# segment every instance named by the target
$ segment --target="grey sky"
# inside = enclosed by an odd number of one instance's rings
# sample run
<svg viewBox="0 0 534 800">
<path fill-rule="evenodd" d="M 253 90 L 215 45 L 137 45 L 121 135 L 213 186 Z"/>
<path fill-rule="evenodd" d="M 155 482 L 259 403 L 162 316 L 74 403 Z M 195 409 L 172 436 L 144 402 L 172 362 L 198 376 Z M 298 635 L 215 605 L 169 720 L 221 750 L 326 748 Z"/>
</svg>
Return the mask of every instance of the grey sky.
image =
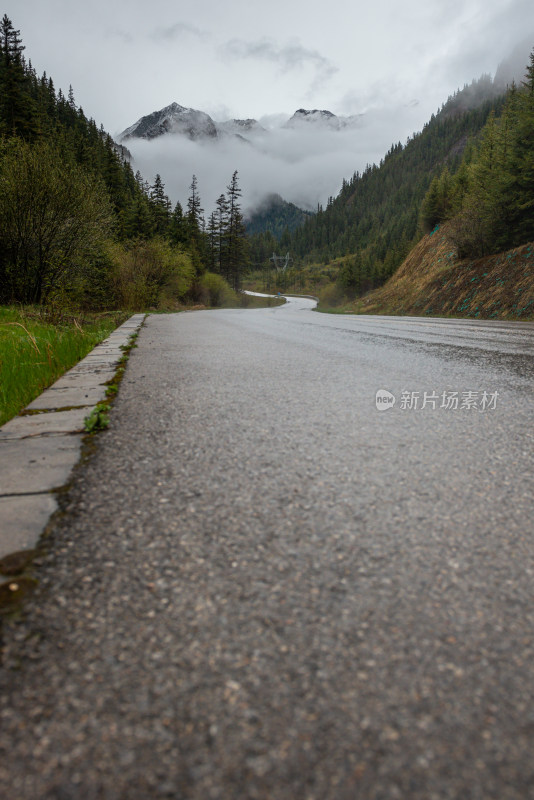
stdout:
<svg viewBox="0 0 534 800">
<path fill-rule="evenodd" d="M 72 83 L 78 104 L 114 135 L 144 115 L 174 102 L 209 112 L 215 119 L 259 117 L 280 114 L 290 115 L 298 108 L 324 108 L 338 114 L 365 114 L 379 129 L 368 126 L 357 147 L 362 163 L 349 160 L 338 165 L 329 194 L 337 192 L 341 178 L 383 155 L 388 146 L 418 130 L 456 88 L 485 72 L 493 73 L 518 40 L 534 30 L 534 7 L 531 0 L 380 0 L 364 3 L 357 0 L 331 0 L 316 7 L 307 0 L 272 0 L 260 4 L 245 0 L 197 0 L 187 3 L 174 0 L 90 0 L 5 0 L 4 9 L 22 35 L 29 56 L 40 74 L 44 69 L 65 92 Z"/>
</svg>

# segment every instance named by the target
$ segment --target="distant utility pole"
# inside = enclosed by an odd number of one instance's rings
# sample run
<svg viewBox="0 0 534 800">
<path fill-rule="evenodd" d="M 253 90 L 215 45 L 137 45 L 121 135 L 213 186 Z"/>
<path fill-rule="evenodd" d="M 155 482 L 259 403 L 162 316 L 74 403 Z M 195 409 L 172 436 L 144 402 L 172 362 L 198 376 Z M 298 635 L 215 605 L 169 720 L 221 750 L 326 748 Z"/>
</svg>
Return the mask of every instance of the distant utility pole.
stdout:
<svg viewBox="0 0 534 800">
<path fill-rule="evenodd" d="M 287 268 L 289 264 L 292 260 L 288 251 L 285 256 L 277 256 L 274 252 L 270 259 L 272 261 L 275 268 L 278 271 L 284 272 Z"/>
</svg>

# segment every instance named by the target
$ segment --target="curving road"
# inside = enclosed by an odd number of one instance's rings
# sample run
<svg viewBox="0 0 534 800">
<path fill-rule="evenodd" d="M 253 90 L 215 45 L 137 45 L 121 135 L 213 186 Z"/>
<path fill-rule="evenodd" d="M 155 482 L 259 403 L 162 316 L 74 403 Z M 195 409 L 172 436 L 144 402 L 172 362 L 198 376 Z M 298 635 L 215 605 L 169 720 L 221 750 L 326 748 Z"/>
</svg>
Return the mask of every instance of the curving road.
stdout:
<svg viewBox="0 0 534 800">
<path fill-rule="evenodd" d="M 112 415 L 112 424 L 76 474 L 37 570 L 40 585 L 23 618 L 5 622 L 0 693 L 0 785 L 14 798 L 234 800 L 444 800 L 523 800 L 534 797 L 534 623 L 533 324 L 328 315 L 312 312 L 313 301 L 291 298 L 286 306 L 262 310 L 224 310 L 149 317 L 133 352 Z"/>
</svg>

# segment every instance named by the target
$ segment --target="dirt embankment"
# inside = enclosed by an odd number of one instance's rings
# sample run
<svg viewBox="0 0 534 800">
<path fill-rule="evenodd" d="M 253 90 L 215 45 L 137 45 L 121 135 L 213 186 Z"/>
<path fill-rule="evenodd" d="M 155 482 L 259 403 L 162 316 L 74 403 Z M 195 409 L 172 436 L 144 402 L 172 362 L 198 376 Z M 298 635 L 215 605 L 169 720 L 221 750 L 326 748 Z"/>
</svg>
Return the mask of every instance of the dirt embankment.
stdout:
<svg viewBox="0 0 534 800">
<path fill-rule="evenodd" d="M 357 309 L 360 313 L 375 314 L 404 314 L 502 319 L 534 319 L 534 243 L 529 243 L 510 251 L 476 260 L 459 260 L 454 246 L 447 232 L 447 227 L 443 226 L 431 234 L 424 237 L 411 252 L 398 270 L 385 285 L 357 301 Z"/>
</svg>

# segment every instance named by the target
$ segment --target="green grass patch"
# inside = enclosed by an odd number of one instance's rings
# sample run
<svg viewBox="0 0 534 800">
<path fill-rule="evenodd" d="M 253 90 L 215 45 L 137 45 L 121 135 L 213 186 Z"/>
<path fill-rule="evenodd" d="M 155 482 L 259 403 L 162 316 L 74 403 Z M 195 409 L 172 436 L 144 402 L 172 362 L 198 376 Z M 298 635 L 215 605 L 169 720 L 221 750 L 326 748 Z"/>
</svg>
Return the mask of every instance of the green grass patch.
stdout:
<svg viewBox="0 0 534 800">
<path fill-rule="evenodd" d="M 81 316 L 71 315 L 55 309 L 8 307 L 0 306 L 0 426 L 17 414 L 38 395 L 87 354 L 113 330 L 128 318 L 128 312 L 114 312 Z"/>
<path fill-rule="evenodd" d="M 101 430 L 105 430 L 109 424 L 109 418 L 108 413 L 111 407 L 105 403 L 99 403 L 84 420 L 84 426 L 87 433 L 94 433 Z"/>
</svg>

